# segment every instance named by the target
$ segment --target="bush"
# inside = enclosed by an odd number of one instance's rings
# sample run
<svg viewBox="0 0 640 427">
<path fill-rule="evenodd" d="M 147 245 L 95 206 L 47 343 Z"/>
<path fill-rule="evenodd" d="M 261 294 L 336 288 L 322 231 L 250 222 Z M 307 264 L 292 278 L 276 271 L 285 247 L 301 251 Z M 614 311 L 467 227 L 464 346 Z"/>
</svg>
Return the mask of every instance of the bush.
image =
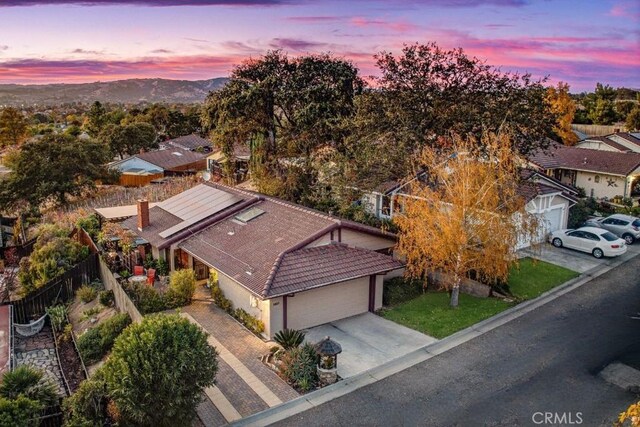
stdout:
<svg viewBox="0 0 640 427">
<path fill-rule="evenodd" d="M 44 409 L 43 405 L 36 401 L 27 398 L 23 396 L 20 396 L 15 399 L 8 399 L 0 396 L 0 427 L 35 426 L 39 425 L 34 421 L 34 417 Z"/>
<path fill-rule="evenodd" d="M 105 291 L 100 291 L 98 295 L 99 303 L 107 307 L 112 306 L 114 302 L 114 294 L 112 290 L 103 290 Z"/>
<path fill-rule="evenodd" d="M 307 391 L 317 384 L 318 379 L 317 372 L 317 355 L 314 347 L 307 343 L 302 346 L 287 350 L 281 358 L 281 364 L 279 368 L 282 376 L 292 385 L 302 391 Z"/>
<path fill-rule="evenodd" d="M 172 308 L 164 294 L 153 288 L 138 283 L 134 284 L 124 282 L 123 288 L 142 315 L 163 311 Z"/>
<path fill-rule="evenodd" d="M 421 280 L 413 279 L 408 279 L 401 277 L 397 277 L 384 281 L 383 288 L 383 305 L 390 306 L 398 304 L 409 300 L 421 295 L 424 291 L 423 283 Z"/>
<path fill-rule="evenodd" d="M 293 329 L 285 329 L 275 333 L 274 340 L 279 344 L 286 350 L 299 347 L 303 343 L 305 336 L 303 332 Z"/>
<path fill-rule="evenodd" d="M 165 276 L 169 274 L 169 266 L 167 261 L 163 259 L 158 259 L 156 262 L 156 270 L 157 274 L 161 276 Z"/>
<path fill-rule="evenodd" d="M 195 272 L 191 269 L 185 269 L 172 272 L 170 276 L 170 281 L 169 288 L 167 292 L 167 298 L 170 300 L 173 307 L 184 306 L 190 304 L 196 289 L 196 279 Z"/>
<path fill-rule="evenodd" d="M 97 294 L 97 290 L 93 287 L 88 285 L 84 285 L 79 289 L 77 290 L 76 294 L 84 304 L 92 301 L 96 298 Z"/>
<path fill-rule="evenodd" d="M 56 306 L 50 307 L 46 310 L 52 325 L 53 329 L 57 332 L 61 332 L 67 323 L 67 319 L 66 314 L 67 313 L 65 305 L 58 305 Z"/>
<path fill-rule="evenodd" d="M 233 314 L 234 312 L 233 305 L 231 301 L 226 298 L 223 292 L 220 288 L 217 282 L 211 282 L 211 296 L 215 304 L 229 314 Z"/>
<path fill-rule="evenodd" d="M 260 335 L 264 330 L 264 323 L 260 320 L 251 315 L 241 308 L 237 308 L 232 314 L 234 318 L 235 318 L 252 332 L 257 335 Z"/>
<path fill-rule="evenodd" d="M 6 372 L 3 376 L 0 385 L 0 396 L 9 399 L 16 399 L 21 395 L 40 404 L 44 407 L 55 405 L 58 401 L 57 388 L 48 378 L 44 377 L 44 373 L 40 370 L 27 365 L 22 365 L 11 371 Z"/>
<path fill-rule="evenodd" d="M 82 381 L 78 388 L 71 397 L 64 400 L 63 406 L 65 426 L 103 426 L 106 420 L 105 412 L 107 399 L 106 394 L 106 386 L 99 374 L 90 379 Z"/>
<path fill-rule="evenodd" d="M 202 397 L 202 393 L 205 388 L 213 385 L 217 369 L 217 355 L 215 349 L 207 343 L 207 334 L 196 325 L 177 315 L 156 315 L 145 317 L 142 322 L 131 325 L 117 339 L 110 356 L 101 371 L 104 376 L 107 387 L 107 392 L 117 408 L 122 425 L 155 425 L 159 426 L 180 425 L 189 425 L 195 416 L 195 410 Z"/>
<path fill-rule="evenodd" d="M 143 265 L 145 269 L 156 269 L 157 264 L 156 260 L 154 260 L 153 256 L 151 253 L 147 254 L 144 260 Z"/>
<path fill-rule="evenodd" d="M 121 313 L 116 315 L 94 328 L 90 329 L 80 336 L 77 341 L 78 348 L 85 363 L 90 364 L 98 361 L 111 350 L 116 339 L 131 322 L 131 320 L 128 314 Z"/>
</svg>

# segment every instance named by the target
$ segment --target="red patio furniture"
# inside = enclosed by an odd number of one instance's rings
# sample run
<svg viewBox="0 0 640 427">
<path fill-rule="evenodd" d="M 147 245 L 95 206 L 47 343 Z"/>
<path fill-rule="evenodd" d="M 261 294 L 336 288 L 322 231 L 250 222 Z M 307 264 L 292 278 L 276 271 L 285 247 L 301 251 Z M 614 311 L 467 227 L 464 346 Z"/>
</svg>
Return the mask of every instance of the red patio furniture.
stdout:
<svg viewBox="0 0 640 427">
<path fill-rule="evenodd" d="M 134 266 L 134 275 L 137 276 L 143 276 L 144 274 L 144 267 L 142 266 Z"/>
<path fill-rule="evenodd" d="M 156 275 L 156 270 L 154 269 L 148 269 L 147 274 L 147 282 L 151 287 L 154 284 Z"/>
</svg>

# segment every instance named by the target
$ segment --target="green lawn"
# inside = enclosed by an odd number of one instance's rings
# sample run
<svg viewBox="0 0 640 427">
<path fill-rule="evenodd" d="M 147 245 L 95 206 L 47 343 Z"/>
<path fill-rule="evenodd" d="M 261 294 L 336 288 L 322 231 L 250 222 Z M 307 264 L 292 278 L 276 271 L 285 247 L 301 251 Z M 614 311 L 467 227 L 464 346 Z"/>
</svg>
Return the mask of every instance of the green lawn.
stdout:
<svg viewBox="0 0 640 427">
<path fill-rule="evenodd" d="M 429 292 L 418 297 L 395 306 L 382 312 L 383 317 L 436 338 L 443 338 L 478 322 L 501 312 L 513 305 L 509 303 L 495 298 L 478 298 L 460 293 L 459 306 L 456 310 L 449 307 L 449 295 L 445 292 Z M 534 298 L 551 289 L 577 276 L 576 272 L 541 261 L 535 261 L 530 258 L 525 258 L 520 261 L 518 266 L 512 268 L 509 277 L 509 284 L 511 292 L 516 296 L 526 300 Z"/>
<path fill-rule="evenodd" d="M 526 300 L 535 298 L 547 291 L 579 275 L 580 274 L 571 270 L 542 261 L 535 261 L 530 258 L 522 258 L 518 266 L 514 266 L 510 273 L 508 283 L 512 294 Z"/>
<path fill-rule="evenodd" d="M 416 298 L 396 306 L 382 313 L 383 317 L 436 338 L 443 338 L 482 320 L 490 317 L 510 307 L 509 303 L 493 298 L 478 298 L 460 293 L 459 306 L 456 310 L 449 307 L 449 295 L 445 292 L 429 292 Z"/>
</svg>

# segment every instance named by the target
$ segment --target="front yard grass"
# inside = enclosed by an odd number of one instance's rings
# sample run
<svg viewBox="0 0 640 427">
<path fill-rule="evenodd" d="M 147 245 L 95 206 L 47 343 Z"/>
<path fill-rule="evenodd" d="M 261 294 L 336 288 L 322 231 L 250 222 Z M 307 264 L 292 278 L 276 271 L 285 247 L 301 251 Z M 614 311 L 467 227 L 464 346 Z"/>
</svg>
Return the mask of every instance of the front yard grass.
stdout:
<svg viewBox="0 0 640 427">
<path fill-rule="evenodd" d="M 459 306 L 456 310 L 449 307 L 449 295 L 445 292 L 428 292 L 420 296 L 404 303 L 399 304 L 382 313 L 383 317 L 436 338 L 441 339 L 456 332 L 503 311 L 512 305 L 507 302 L 493 298 L 479 298 L 463 294 L 459 295 Z"/>
<path fill-rule="evenodd" d="M 578 276 L 580 274 L 573 271 L 559 266 L 542 261 L 537 261 L 530 258 L 524 258 L 520 260 L 519 265 L 512 267 L 508 282 L 510 290 L 513 295 L 525 300 L 536 298 L 545 292 L 565 282 Z"/>
<path fill-rule="evenodd" d="M 464 294 L 460 294 L 458 309 L 450 309 L 449 304 L 449 295 L 445 292 L 428 292 L 420 296 L 385 310 L 380 314 L 385 318 L 439 339 L 443 338 L 501 312 L 514 304 L 495 298 L 479 298 Z M 519 265 L 512 267 L 508 281 L 511 292 L 514 296 L 522 300 L 532 299 L 553 288 L 579 275 L 577 272 L 542 261 L 535 261 L 529 257 L 520 260 Z"/>
</svg>

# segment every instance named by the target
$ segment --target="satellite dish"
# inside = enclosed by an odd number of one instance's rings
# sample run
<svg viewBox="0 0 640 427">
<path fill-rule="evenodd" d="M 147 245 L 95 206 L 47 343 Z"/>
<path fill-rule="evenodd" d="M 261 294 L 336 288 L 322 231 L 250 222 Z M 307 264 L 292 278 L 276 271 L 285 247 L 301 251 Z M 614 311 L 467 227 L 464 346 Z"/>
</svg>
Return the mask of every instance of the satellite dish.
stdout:
<svg viewBox="0 0 640 427">
<path fill-rule="evenodd" d="M 203 179 L 206 181 L 210 181 L 211 179 L 211 173 L 207 171 L 203 173 Z"/>
</svg>

